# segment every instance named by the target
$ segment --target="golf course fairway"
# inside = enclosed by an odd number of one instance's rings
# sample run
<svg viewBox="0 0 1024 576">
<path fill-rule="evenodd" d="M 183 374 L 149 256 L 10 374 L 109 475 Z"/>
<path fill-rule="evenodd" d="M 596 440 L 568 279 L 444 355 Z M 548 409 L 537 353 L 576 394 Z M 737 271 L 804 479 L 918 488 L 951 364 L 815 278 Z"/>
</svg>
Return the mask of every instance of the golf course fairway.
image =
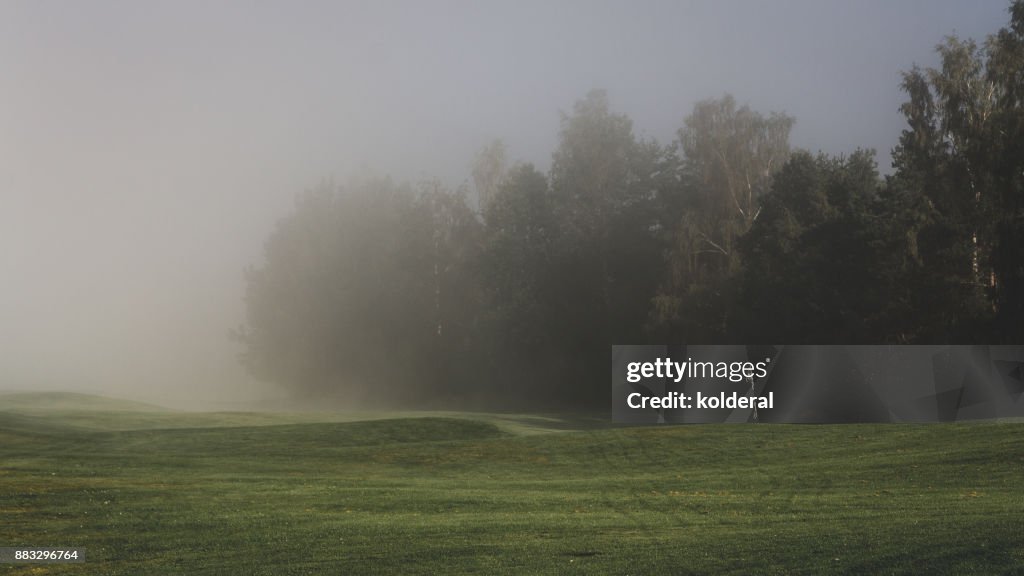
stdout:
<svg viewBox="0 0 1024 576">
<path fill-rule="evenodd" d="M 1024 574 L 1024 424 L 1011 422 L 910 425 L 703 425 L 615 428 L 595 417 L 464 413 L 312 414 L 173 412 L 98 397 L 11 394 L 0 406 L 0 547 L 74 547 L 85 550 L 85 562 L 72 564 L 0 564 L 0 574 L 194 575 L 205 574 L 923 574 Z"/>
</svg>

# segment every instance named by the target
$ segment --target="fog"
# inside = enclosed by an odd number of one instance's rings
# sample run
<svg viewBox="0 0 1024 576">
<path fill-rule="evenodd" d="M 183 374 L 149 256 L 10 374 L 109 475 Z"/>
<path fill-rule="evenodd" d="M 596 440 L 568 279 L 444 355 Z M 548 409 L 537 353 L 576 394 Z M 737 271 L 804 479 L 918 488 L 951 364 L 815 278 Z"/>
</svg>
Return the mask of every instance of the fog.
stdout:
<svg viewBox="0 0 1024 576">
<path fill-rule="evenodd" d="M 901 129 L 899 75 L 914 64 L 936 65 L 933 48 L 947 33 L 981 39 L 1007 22 L 1004 1 L 562 2 L 2 2 L 0 11 L 0 390 L 83 390 L 185 408 L 231 408 L 271 402 L 284 392 L 246 377 L 227 332 L 244 321 L 242 270 L 260 261 L 264 241 L 301 191 L 325 179 L 342 179 L 363 170 L 413 182 L 434 177 L 454 188 L 467 180 L 475 152 L 497 137 L 506 141 L 510 159 L 532 162 L 545 171 L 557 141 L 559 117 L 592 88 L 605 88 L 614 109 L 633 118 L 635 132 L 669 143 L 696 101 L 730 93 L 759 112 L 784 111 L 796 118 L 793 145 L 835 154 L 873 146 L 884 174 Z"/>
</svg>

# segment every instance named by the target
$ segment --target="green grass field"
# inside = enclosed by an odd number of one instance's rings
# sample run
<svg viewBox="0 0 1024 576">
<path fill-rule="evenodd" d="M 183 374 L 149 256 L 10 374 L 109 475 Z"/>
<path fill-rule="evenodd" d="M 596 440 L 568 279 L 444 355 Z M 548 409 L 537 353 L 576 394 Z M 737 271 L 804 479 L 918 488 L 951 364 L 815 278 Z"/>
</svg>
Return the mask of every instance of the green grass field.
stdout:
<svg viewBox="0 0 1024 576">
<path fill-rule="evenodd" d="M 302 414 L 178 412 L 91 397 L 24 395 L 0 397 L 0 546 L 84 547 L 89 557 L 84 565 L 0 564 L 0 574 L 504 574 L 890 574 L 1024 574 L 1024 423 L 989 423 L 944 425 L 712 425 L 613 429 L 599 419 L 450 413 Z"/>
</svg>

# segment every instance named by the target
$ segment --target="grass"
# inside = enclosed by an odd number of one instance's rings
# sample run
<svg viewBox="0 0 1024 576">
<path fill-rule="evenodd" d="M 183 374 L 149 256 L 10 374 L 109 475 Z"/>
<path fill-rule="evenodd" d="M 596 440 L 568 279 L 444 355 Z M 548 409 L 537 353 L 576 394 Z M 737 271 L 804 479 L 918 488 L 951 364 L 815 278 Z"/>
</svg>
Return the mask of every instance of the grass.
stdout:
<svg viewBox="0 0 1024 576">
<path fill-rule="evenodd" d="M 597 420 L 548 416 L 457 414 L 373 414 L 365 421 L 356 414 L 204 414 L 107 409 L 100 401 L 81 411 L 62 405 L 39 407 L 24 399 L 16 409 L 0 403 L 0 546 L 75 546 L 87 548 L 88 562 L 70 565 L 0 565 L 0 574 L 457 574 L 461 573 L 578 574 L 1024 574 L 1024 425 L 1017 423 L 813 426 L 721 425 L 607 429 Z"/>
</svg>

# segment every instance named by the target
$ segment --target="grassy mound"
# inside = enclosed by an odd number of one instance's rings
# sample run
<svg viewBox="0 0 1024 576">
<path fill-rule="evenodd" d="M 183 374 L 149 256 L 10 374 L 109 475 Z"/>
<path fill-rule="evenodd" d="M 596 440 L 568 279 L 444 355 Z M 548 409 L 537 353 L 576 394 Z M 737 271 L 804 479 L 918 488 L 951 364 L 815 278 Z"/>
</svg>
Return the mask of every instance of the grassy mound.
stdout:
<svg viewBox="0 0 1024 576">
<path fill-rule="evenodd" d="M 122 411 L 164 411 L 164 408 L 151 404 L 90 394 L 67 392 L 0 392 L 0 411 L 19 411 L 42 412 L 65 411 L 111 412 Z"/>
</svg>

